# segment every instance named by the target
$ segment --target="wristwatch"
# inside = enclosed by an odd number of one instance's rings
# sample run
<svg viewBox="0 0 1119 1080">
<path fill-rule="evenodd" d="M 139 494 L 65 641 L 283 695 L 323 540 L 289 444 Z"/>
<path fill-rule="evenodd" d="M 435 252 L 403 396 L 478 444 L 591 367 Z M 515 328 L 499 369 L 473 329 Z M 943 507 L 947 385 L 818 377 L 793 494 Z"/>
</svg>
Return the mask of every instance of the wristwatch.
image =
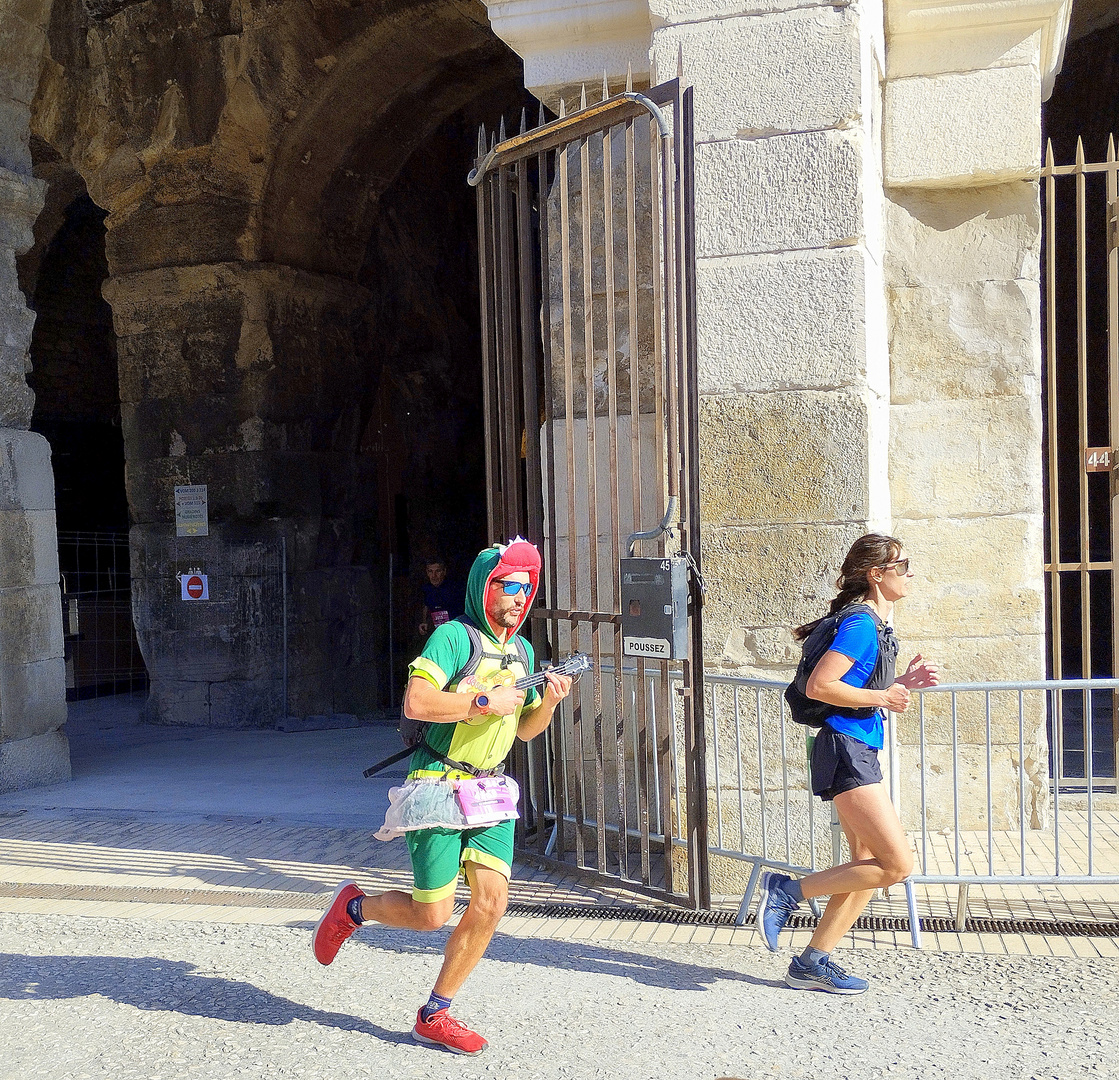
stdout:
<svg viewBox="0 0 1119 1080">
<path fill-rule="evenodd" d="M 480 693 L 475 695 L 473 700 L 475 705 L 480 711 L 484 711 L 489 706 L 489 699 L 487 695 L 483 693 Z"/>
</svg>

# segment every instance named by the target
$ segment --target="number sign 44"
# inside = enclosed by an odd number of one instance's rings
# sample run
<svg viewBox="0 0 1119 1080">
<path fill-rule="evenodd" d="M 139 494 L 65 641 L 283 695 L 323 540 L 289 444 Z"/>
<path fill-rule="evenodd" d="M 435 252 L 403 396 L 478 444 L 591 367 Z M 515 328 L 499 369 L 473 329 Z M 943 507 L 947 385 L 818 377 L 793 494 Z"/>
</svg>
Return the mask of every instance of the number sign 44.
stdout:
<svg viewBox="0 0 1119 1080">
<path fill-rule="evenodd" d="M 1106 472 L 1112 470 L 1112 447 L 1090 447 L 1085 450 L 1085 471 L 1090 472 Z"/>
</svg>

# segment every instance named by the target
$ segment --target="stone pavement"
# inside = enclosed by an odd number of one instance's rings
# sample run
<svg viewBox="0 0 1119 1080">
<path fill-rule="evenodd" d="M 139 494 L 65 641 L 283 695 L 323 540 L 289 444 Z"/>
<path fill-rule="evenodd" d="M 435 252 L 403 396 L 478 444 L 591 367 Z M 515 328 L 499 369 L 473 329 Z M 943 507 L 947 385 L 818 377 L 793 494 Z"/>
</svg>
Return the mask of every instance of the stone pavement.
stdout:
<svg viewBox="0 0 1119 1080">
<path fill-rule="evenodd" d="M 1119 1014 L 1113 974 L 1119 950 L 1111 938 L 927 934 L 924 954 L 910 950 L 905 932 L 859 932 L 843 944 L 841 963 L 874 979 L 873 991 L 856 1000 L 795 993 L 780 982 L 790 952 L 807 941 L 808 931 L 794 931 L 780 957 L 763 950 L 753 930 L 608 918 L 604 909 L 649 901 L 619 888 L 595 887 L 523 863 L 517 866 L 512 900 L 585 905 L 585 918 L 507 917 L 482 965 L 455 1005 L 491 1039 L 491 1051 L 468 1061 L 414 1046 L 408 1037 L 412 1016 L 434 976 L 446 930 L 427 935 L 365 927 L 325 970 L 309 954 L 309 931 L 334 883 L 348 876 L 370 889 L 409 886 L 405 846 L 371 839 L 392 777 L 362 782 L 360 768 L 393 749 L 394 732 L 378 729 L 284 733 L 151 729 L 135 723 L 135 709 L 95 702 L 73 710 L 74 783 L 0 797 L 0 1079 L 324 1076 L 682 1077 L 857 1076 L 1061 1077 L 1114 1074 Z"/>
<path fill-rule="evenodd" d="M 489 1038 L 490 1048 L 477 1058 L 459 1058 L 411 1043 L 409 1028 L 437 970 L 444 932 L 422 935 L 372 927 L 355 935 L 328 969 L 312 961 L 307 928 L 0 914 L 0 1080 L 215 1080 L 268 1078 L 501 1078 L 505 1080 L 714 1080 L 718 1078 L 903 1078 L 907 1080 L 1044 1080 L 1114 1076 L 1119 1053 L 1119 1008 L 1113 960 L 872 951 L 849 957 L 850 966 L 874 980 L 871 992 L 854 999 L 791 991 L 780 981 L 789 958 L 752 946 L 528 938 L 502 930 L 455 1003 L 455 1012 Z"/>
</svg>

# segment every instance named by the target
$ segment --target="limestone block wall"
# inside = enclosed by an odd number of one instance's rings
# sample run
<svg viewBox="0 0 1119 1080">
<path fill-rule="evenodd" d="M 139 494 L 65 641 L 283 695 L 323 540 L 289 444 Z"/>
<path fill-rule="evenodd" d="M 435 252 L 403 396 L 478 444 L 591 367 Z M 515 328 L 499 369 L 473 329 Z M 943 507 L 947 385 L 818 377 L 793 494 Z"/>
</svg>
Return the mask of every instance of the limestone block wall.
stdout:
<svg viewBox="0 0 1119 1080">
<path fill-rule="evenodd" d="M 789 627 L 816 615 L 833 594 L 834 573 L 850 541 L 869 527 L 889 524 L 887 480 L 888 378 L 881 262 L 881 183 L 878 170 L 877 91 L 881 65 L 881 9 L 872 3 L 788 7 L 740 0 L 714 5 L 654 2 L 653 59 L 658 77 L 671 77 L 679 68 L 694 87 L 696 107 L 696 211 L 704 560 L 709 593 L 705 616 L 707 662 L 753 673 L 784 672 L 796 654 Z"/>
<path fill-rule="evenodd" d="M 885 88 L 886 271 L 891 357 L 890 485 L 895 527 L 915 559 L 917 588 L 895 614 L 900 635 L 937 659 L 950 682 L 1031 680 L 1044 677 L 1043 514 L 1041 439 L 1040 215 L 1036 177 L 1040 154 L 1040 100 L 1055 63 L 1051 18 L 1011 26 L 971 5 L 960 25 L 916 23 L 900 3 L 887 8 L 888 78 Z M 1018 827 L 1020 801 L 1029 825 L 1046 824 L 1049 788 L 1045 717 L 1039 700 L 1026 702 L 1023 752 L 1019 753 L 1017 704 L 996 701 L 992 725 L 992 820 L 995 828 Z M 964 827 L 986 827 L 987 774 L 981 701 L 960 701 L 960 781 Z M 951 733 L 947 701 L 930 699 L 925 708 L 930 827 L 951 823 Z M 917 780 L 916 717 L 899 718 L 903 792 Z M 913 797 L 902 801 L 907 824 L 916 824 L 920 808 Z M 929 111 L 935 100 L 952 106 Z"/>
<path fill-rule="evenodd" d="M 391 522 L 391 495 L 361 445 L 374 413 L 376 383 L 400 339 L 411 332 L 416 352 L 442 364 L 421 317 L 379 335 L 374 320 L 394 303 L 359 286 L 382 204 L 412 154 L 467 105 L 493 91 L 504 105 L 515 66 L 477 5 L 407 0 L 339 9 L 293 4 L 124 3 L 61 4 L 50 22 L 49 49 L 32 105 L 35 136 L 80 174 L 93 201 L 106 210 L 107 296 L 117 333 L 133 564 L 134 617 L 152 680 L 152 717 L 184 723 L 257 724 L 275 719 L 280 667 L 266 634 L 276 617 L 248 593 L 240 611 L 244 633 L 230 626 L 219 606 L 192 631 L 182 622 L 175 575 L 190 561 L 174 539 L 172 492 L 177 483 L 208 484 L 212 535 L 194 551 L 243 580 L 259 549 L 287 536 L 290 578 L 289 707 L 293 713 L 367 713 L 390 693 L 371 666 L 385 650 L 384 597 L 371 592 L 374 573 L 383 595 L 386 570 L 370 565 L 390 542 L 369 536 L 375 522 Z M 457 231 L 437 199 L 422 210 L 452 235 Z M 427 250 L 418 270 L 434 279 L 441 252 Z M 396 371 L 411 392 L 423 393 L 422 372 Z M 437 330 L 456 319 L 450 302 L 430 319 Z M 409 255 L 396 248 L 380 272 L 389 276 Z M 466 133 L 456 174 L 464 176 L 472 133 Z"/>
<path fill-rule="evenodd" d="M 68 779 L 70 774 L 68 742 L 61 728 L 66 719 L 64 667 L 53 486 L 49 447 L 43 438 L 28 431 L 34 399 L 26 381 L 33 317 L 18 286 L 15 257 L 33 246 L 32 225 L 43 203 L 42 184 L 32 176 L 29 142 L 29 115 L 50 3 L 33 1 L 6 2 L 0 5 L 0 54 L 5 58 L 0 74 L 0 792 Z"/>
<path fill-rule="evenodd" d="M 296 716 L 318 711 L 367 712 L 377 688 L 377 658 L 362 616 L 373 608 L 368 567 L 351 566 L 355 519 L 375 492 L 373 484 L 359 485 L 353 449 L 360 429 L 360 399 L 352 390 L 362 382 L 352 338 L 366 290 L 343 280 L 270 265 L 222 264 L 158 269 L 117 277 L 106 284 L 118 340 L 122 424 L 129 457 L 126 481 L 132 514 L 133 604 L 138 638 L 151 678 L 150 715 L 166 722 L 238 726 L 271 724 L 280 713 L 282 604 L 278 543 L 287 536 L 291 602 L 289 606 L 289 710 Z M 211 536 L 175 541 L 173 492 L 176 484 L 208 485 Z M 200 622 L 181 602 L 176 574 L 198 566 L 231 591 L 213 595 L 214 609 Z"/>
</svg>

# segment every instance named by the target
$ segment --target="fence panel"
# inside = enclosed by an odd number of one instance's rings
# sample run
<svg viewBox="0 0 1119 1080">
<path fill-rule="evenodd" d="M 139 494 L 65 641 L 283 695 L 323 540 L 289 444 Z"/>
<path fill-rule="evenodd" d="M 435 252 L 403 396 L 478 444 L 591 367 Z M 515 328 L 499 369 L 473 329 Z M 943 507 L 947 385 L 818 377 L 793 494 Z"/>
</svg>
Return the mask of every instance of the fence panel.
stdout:
<svg viewBox="0 0 1119 1080">
<path fill-rule="evenodd" d="M 148 682 L 147 672 L 138 646 L 132 616 L 131 583 L 128 535 L 115 533 L 60 531 L 58 541 L 67 698 L 71 700 L 146 689 Z"/>
<path fill-rule="evenodd" d="M 974 888 L 982 888 L 988 909 L 1010 918 L 1033 912 L 1036 899 L 1018 897 L 1023 887 L 1062 886 L 1059 901 L 1046 897 L 1046 909 L 1062 908 L 1071 918 L 1081 917 L 1102 900 L 1101 888 L 1119 884 L 1119 803 L 1088 782 L 1079 793 L 1060 792 L 1049 780 L 1047 730 L 1052 718 L 1080 710 L 1086 751 L 1092 753 L 1095 701 L 1119 691 L 1119 679 L 947 685 L 917 692 L 907 713 L 889 716 L 882 767 L 895 804 L 916 852 L 916 870 L 906 883 L 906 906 L 913 943 L 921 944 L 916 887 L 923 887 L 926 912 L 943 906 L 963 930 Z M 724 676 L 707 676 L 712 892 L 730 894 L 743 887 L 738 923 L 744 923 L 763 866 L 804 874 L 845 859 L 845 842 L 832 814 L 810 795 L 806 730 L 793 722 L 783 699 L 784 682 Z"/>
</svg>

